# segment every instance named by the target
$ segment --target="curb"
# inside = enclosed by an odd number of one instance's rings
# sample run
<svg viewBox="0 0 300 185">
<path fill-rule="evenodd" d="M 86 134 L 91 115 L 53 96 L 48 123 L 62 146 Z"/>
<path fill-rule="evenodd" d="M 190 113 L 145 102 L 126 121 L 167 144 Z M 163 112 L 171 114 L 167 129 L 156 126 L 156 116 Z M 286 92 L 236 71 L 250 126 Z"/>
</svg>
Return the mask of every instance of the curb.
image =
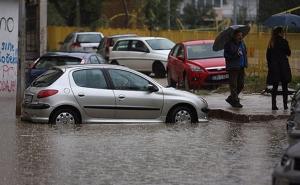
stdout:
<svg viewBox="0 0 300 185">
<path fill-rule="evenodd" d="M 208 116 L 211 118 L 220 119 L 228 121 L 232 121 L 241 123 L 245 123 L 259 121 L 267 121 L 279 119 L 286 119 L 290 116 L 288 115 L 266 115 L 258 114 L 254 115 L 244 114 L 240 114 L 234 113 L 230 111 L 226 111 L 222 109 L 210 109 Z"/>
</svg>

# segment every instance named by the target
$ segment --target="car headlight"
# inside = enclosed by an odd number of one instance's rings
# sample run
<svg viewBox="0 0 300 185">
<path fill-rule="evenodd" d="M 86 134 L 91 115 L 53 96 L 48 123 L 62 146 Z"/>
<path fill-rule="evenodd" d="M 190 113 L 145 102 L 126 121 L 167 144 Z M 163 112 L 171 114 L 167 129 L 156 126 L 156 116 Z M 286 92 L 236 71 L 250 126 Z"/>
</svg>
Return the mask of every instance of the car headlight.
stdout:
<svg viewBox="0 0 300 185">
<path fill-rule="evenodd" d="M 200 69 L 202 68 L 193 64 L 188 64 L 191 70 L 191 71 L 196 72 L 203 72 L 203 69 Z"/>
</svg>

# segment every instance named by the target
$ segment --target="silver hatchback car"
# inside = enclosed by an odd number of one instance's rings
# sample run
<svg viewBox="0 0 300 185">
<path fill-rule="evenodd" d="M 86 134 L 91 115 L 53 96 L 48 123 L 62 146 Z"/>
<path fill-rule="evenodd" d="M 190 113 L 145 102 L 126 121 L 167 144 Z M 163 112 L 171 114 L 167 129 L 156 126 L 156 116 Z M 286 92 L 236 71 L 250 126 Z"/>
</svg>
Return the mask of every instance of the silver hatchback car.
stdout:
<svg viewBox="0 0 300 185">
<path fill-rule="evenodd" d="M 151 78 L 143 74 L 125 67 L 112 65 L 100 64 L 96 65 L 64 66 L 56 67 L 46 72 L 33 81 L 33 83 L 25 90 L 24 95 L 22 114 L 22 120 L 28 120 L 34 122 L 42 122 L 54 124 L 69 124 L 92 123 L 128 123 L 145 122 L 190 123 L 207 121 L 208 104 L 204 99 L 192 93 L 172 88 L 165 88 Z"/>
</svg>

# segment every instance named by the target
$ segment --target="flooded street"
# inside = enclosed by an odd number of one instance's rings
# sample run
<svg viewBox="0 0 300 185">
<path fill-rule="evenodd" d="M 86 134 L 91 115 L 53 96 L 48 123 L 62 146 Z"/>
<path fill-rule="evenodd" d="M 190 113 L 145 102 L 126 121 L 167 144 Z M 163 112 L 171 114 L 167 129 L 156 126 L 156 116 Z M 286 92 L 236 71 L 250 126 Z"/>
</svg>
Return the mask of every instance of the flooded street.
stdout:
<svg viewBox="0 0 300 185">
<path fill-rule="evenodd" d="M 177 184 L 196 185 L 200 184 L 245 185 L 267 185 L 271 184 L 271 173 L 275 165 L 280 162 L 280 158 L 287 145 L 285 126 L 285 120 L 280 120 L 269 122 L 233 123 L 220 120 L 212 120 L 208 123 L 193 125 L 138 124 L 105 124 L 83 125 L 75 129 L 71 128 L 60 128 L 50 127 L 46 124 L 35 124 L 18 121 L 12 117 L 13 112 L 1 113 L 1 137 L 0 174 L 1 184 L 24 184 L 28 185 L 45 184 L 53 184 L 57 185 L 68 184 L 76 185 L 87 184 L 94 184 L 113 185 L 117 184 L 156 185 Z"/>
</svg>

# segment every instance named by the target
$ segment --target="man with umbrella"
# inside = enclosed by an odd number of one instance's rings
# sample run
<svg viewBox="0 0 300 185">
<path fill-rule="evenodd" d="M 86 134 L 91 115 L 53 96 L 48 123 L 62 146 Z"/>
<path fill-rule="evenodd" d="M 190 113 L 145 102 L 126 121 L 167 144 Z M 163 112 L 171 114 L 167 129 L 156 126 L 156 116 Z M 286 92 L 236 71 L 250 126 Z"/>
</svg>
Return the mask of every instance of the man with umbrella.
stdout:
<svg viewBox="0 0 300 185">
<path fill-rule="evenodd" d="M 213 47 L 213 51 L 218 51 L 224 49 L 224 55 L 226 63 L 226 69 L 229 75 L 229 80 L 230 94 L 226 100 L 232 107 L 242 108 L 243 106 L 241 105 L 238 97 L 244 86 L 244 81 L 245 73 L 244 68 L 246 68 L 248 64 L 246 46 L 243 40 L 244 36 L 247 35 L 251 28 L 247 25 L 232 25 L 221 32 L 216 38 Z"/>
<path fill-rule="evenodd" d="M 244 79 L 245 73 L 244 68 L 248 66 L 247 58 L 247 54 L 246 47 L 243 41 L 244 36 L 242 31 L 236 28 L 233 32 L 233 37 L 229 41 L 225 43 L 224 48 L 224 55 L 226 63 L 226 69 L 228 72 L 229 76 L 229 80 L 230 94 L 226 100 L 230 105 L 234 107 L 240 108 L 244 107 L 240 104 L 239 98 L 238 96 L 244 87 Z"/>
</svg>

